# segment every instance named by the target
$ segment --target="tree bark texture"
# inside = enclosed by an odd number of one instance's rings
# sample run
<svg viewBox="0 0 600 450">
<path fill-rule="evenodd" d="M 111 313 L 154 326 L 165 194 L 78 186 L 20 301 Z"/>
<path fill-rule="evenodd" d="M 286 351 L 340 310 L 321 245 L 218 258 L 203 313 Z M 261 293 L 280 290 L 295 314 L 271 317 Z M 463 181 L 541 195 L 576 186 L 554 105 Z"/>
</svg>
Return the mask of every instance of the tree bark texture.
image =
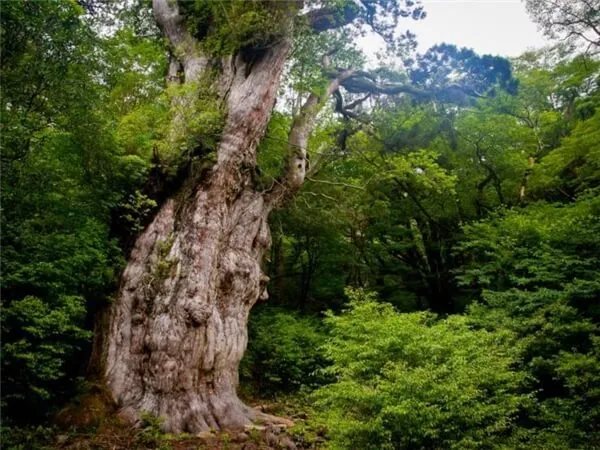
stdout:
<svg viewBox="0 0 600 450">
<path fill-rule="evenodd" d="M 247 345 L 247 321 L 250 309 L 260 297 L 265 297 L 268 278 L 261 269 L 262 256 L 271 244 L 267 218 L 272 206 L 263 193 L 253 189 L 252 175 L 256 162 L 256 147 L 263 134 L 273 106 L 280 76 L 290 50 L 290 39 L 282 39 L 250 61 L 239 55 L 210 60 L 198 54 L 178 15 L 176 1 L 154 0 L 155 15 L 164 34 L 179 52 L 177 59 L 183 70 L 185 82 L 197 80 L 206 68 L 218 66 L 219 74 L 216 85 L 227 105 L 227 118 L 217 153 L 217 163 L 199 183 L 187 182 L 181 191 L 165 202 L 150 225 L 137 240 L 121 279 L 117 297 L 112 307 L 106 354 L 106 381 L 125 418 L 137 422 L 143 413 L 163 417 L 165 431 L 195 433 L 209 429 L 240 428 L 259 418 L 260 413 L 242 403 L 237 397 L 238 367 Z"/>
</svg>

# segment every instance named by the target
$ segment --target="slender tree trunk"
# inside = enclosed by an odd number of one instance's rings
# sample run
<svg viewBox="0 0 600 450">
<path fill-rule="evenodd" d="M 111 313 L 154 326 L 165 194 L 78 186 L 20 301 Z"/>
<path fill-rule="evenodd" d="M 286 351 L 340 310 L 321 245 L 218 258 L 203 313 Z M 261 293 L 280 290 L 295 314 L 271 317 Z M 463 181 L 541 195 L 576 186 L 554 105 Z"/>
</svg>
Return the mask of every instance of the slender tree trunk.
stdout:
<svg viewBox="0 0 600 450">
<path fill-rule="evenodd" d="M 247 320 L 250 309 L 260 297 L 265 298 L 268 278 L 261 270 L 262 256 L 271 244 L 267 218 L 272 206 L 262 193 L 253 189 L 252 174 L 256 161 L 256 147 L 263 134 L 272 110 L 280 76 L 290 49 L 290 39 L 283 39 L 250 60 L 238 54 L 215 62 L 196 54 L 178 16 L 176 2 L 154 0 L 155 15 L 165 34 L 182 55 L 178 57 L 187 82 L 196 80 L 207 67 L 218 67 L 220 74 L 215 84 L 222 93 L 227 106 L 227 118 L 217 155 L 217 162 L 208 175 L 198 183 L 188 179 L 181 191 L 165 202 L 153 221 L 137 240 L 121 280 L 119 291 L 112 307 L 106 353 L 106 381 L 125 418 L 136 422 L 144 412 L 163 417 L 165 430 L 172 432 L 197 432 L 210 429 L 239 428 L 252 422 L 260 414 L 242 403 L 237 396 L 238 366 L 247 345 Z"/>
<path fill-rule="evenodd" d="M 519 189 L 519 202 L 522 204 L 526 201 L 526 191 L 530 175 L 533 171 L 536 163 L 536 156 L 529 156 L 528 160 L 529 166 L 525 171 L 522 177 Z"/>
</svg>

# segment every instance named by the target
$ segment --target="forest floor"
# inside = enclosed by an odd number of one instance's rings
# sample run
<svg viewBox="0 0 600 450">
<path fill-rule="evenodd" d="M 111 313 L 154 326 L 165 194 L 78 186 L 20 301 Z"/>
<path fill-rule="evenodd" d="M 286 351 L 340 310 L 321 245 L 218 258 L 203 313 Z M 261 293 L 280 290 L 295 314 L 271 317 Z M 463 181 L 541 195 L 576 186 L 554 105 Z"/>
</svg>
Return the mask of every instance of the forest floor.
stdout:
<svg viewBox="0 0 600 450">
<path fill-rule="evenodd" d="M 325 429 L 312 424 L 307 413 L 299 410 L 297 401 L 292 398 L 264 401 L 257 399 L 245 399 L 247 403 L 263 412 L 291 419 L 294 423 L 293 427 L 287 428 L 279 426 L 257 424 L 242 430 L 226 432 L 204 432 L 197 435 L 186 434 L 176 435 L 166 434 L 161 431 L 159 419 L 145 418 L 141 426 L 135 427 L 123 422 L 113 411 L 107 411 L 101 396 L 96 395 L 80 398 L 77 404 L 69 406 L 58 414 L 56 424 L 50 427 L 39 427 L 35 429 L 12 429 L 8 441 L 3 440 L 7 449 L 66 450 L 213 450 L 310 450 L 322 448 L 324 441 Z M 3 438 L 7 437 L 4 431 Z"/>
</svg>

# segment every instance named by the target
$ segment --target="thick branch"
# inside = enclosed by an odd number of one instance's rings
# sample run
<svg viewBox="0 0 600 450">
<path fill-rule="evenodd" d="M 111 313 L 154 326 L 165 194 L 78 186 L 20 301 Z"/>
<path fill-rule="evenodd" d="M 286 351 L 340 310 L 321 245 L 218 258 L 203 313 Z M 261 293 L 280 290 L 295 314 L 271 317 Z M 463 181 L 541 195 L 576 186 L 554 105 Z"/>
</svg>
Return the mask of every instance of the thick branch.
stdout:
<svg viewBox="0 0 600 450">
<path fill-rule="evenodd" d="M 153 12 L 157 23 L 163 34 L 167 39 L 170 45 L 172 54 L 176 56 L 181 63 L 184 69 L 185 81 L 196 81 L 208 65 L 209 60 L 199 52 L 197 44 L 186 28 L 184 17 L 180 14 L 177 1 L 173 0 L 152 0 Z"/>
<path fill-rule="evenodd" d="M 415 88 L 408 84 L 378 83 L 372 75 L 361 71 L 357 71 L 345 79 L 341 85 L 350 93 L 364 94 L 368 93 L 372 94 L 395 95 L 402 93 L 406 93 L 421 98 L 431 98 L 434 93 Z"/>
<path fill-rule="evenodd" d="M 308 168 L 307 148 L 309 136 L 313 129 L 316 117 L 331 95 L 338 90 L 340 85 L 347 77 L 352 75 L 353 71 L 344 71 L 338 77 L 331 81 L 325 92 L 321 96 L 311 93 L 302 107 L 299 114 L 294 119 L 288 137 L 288 146 L 287 159 L 283 175 L 280 177 L 282 182 L 277 185 L 271 195 L 273 202 L 278 203 L 287 195 L 297 191 L 301 187 L 304 182 Z"/>
<path fill-rule="evenodd" d="M 352 110 L 361 104 L 368 99 L 371 95 L 370 93 L 346 105 L 345 106 L 342 94 L 339 89 L 333 93 L 335 100 L 335 111 L 341 114 L 346 118 L 356 120 L 360 122 L 367 123 L 366 119 L 362 117 L 357 113 Z"/>
<path fill-rule="evenodd" d="M 347 104 L 344 108 L 346 110 L 351 110 L 362 104 L 362 103 L 367 100 L 371 97 L 371 93 L 367 93 L 366 95 Z"/>
</svg>

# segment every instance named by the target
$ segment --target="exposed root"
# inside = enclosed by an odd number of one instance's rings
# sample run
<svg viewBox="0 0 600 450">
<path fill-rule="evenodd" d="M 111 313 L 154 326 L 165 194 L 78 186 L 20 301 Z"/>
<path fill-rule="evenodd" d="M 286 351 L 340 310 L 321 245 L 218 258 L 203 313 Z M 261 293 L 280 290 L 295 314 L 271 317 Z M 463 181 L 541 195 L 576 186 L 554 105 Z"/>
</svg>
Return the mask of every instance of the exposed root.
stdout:
<svg viewBox="0 0 600 450">
<path fill-rule="evenodd" d="M 289 428 L 294 426 L 294 422 L 290 419 L 269 414 L 263 412 L 257 411 L 257 416 L 256 418 L 258 422 L 283 428 Z"/>
<path fill-rule="evenodd" d="M 173 398 L 147 396 L 140 402 L 121 408 L 119 416 L 127 422 L 139 426 L 143 421 L 143 413 L 149 414 L 160 419 L 161 429 L 165 432 L 176 434 L 183 433 L 190 433 L 196 435 L 217 430 L 224 431 L 235 431 L 255 429 L 260 430 L 267 428 L 285 429 L 293 426 L 294 422 L 289 419 L 272 415 L 246 405 L 233 394 L 220 393 L 220 395 L 191 395 Z"/>
</svg>

